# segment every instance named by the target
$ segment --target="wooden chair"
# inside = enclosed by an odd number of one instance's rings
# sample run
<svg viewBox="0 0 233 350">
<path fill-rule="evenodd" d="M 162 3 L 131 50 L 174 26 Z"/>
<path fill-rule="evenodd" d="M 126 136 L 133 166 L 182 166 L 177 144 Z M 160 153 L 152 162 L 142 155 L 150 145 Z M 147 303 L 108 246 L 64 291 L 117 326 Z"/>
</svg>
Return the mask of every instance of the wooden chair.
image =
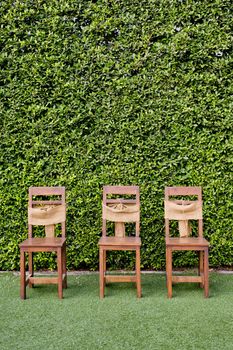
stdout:
<svg viewBox="0 0 233 350">
<path fill-rule="evenodd" d="M 141 287 L 140 264 L 140 252 L 141 240 L 139 236 L 140 230 L 140 203 L 139 186 L 103 186 L 103 200 L 102 207 L 103 211 L 102 218 L 102 236 L 99 241 L 99 261 L 100 283 L 100 298 L 104 298 L 105 283 L 110 282 L 136 282 L 137 290 L 137 297 L 141 298 Z M 117 250 L 136 251 L 136 274 L 131 276 L 121 275 L 106 275 L 106 255 L 107 251 L 112 251 Z M 136 228 L 135 236 L 125 236 L 125 223 L 134 221 Z M 107 236 L 107 221 L 114 222 L 115 232 L 115 236 Z M 112 195 L 120 195 L 121 198 L 108 198 Z M 134 199 L 128 199 L 129 195 L 137 197 Z M 127 199 L 121 196 L 127 195 Z"/>
<path fill-rule="evenodd" d="M 29 187 L 29 194 L 28 219 L 28 238 L 20 244 L 20 295 L 21 299 L 26 299 L 26 286 L 32 287 L 36 284 L 58 284 L 58 295 L 61 300 L 63 296 L 63 287 L 67 289 L 66 257 L 66 249 L 65 226 L 66 217 L 65 198 L 65 187 Z M 33 252 L 57 252 L 58 277 L 34 277 L 33 260 Z M 45 226 L 45 237 L 33 237 L 33 226 Z M 62 237 L 55 237 L 55 225 L 60 223 L 61 225 Z M 25 262 L 25 253 L 28 253 L 29 274 L 26 279 Z M 38 200 L 35 199 L 37 195 Z M 47 198 L 51 196 L 50 200 Z"/>
<path fill-rule="evenodd" d="M 204 297 L 209 297 L 208 266 L 208 254 L 209 242 L 203 238 L 202 200 L 202 192 L 201 187 L 165 187 L 165 220 L 166 242 L 166 271 L 167 281 L 168 297 L 172 298 L 172 283 L 187 282 L 195 282 L 200 283 L 200 287 L 204 288 Z M 172 251 L 199 251 L 199 263 L 198 276 L 172 276 Z M 180 237 L 170 237 L 169 225 L 170 220 L 178 220 Z M 198 220 L 198 237 L 190 237 L 191 229 L 190 220 Z M 186 196 L 186 200 L 178 200 L 173 197 Z M 187 196 L 193 196 L 197 197 L 197 200 L 187 200 Z"/>
</svg>

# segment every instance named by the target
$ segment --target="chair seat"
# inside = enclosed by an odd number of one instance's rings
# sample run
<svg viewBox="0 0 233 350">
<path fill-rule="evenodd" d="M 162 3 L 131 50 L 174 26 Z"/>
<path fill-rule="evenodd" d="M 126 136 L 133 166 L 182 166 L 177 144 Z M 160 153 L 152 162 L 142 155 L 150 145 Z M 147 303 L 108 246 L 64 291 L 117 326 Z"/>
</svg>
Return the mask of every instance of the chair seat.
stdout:
<svg viewBox="0 0 233 350">
<path fill-rule="evenodd" d="M 209 243 L 205 238 L 201 237 L 167 237 L 166 240 L 166 246 L 181 247 L 187 246 L 192 247 L 208 247 L 209 245 Z"/>
<path fill-rule="evenodd" d="M 98 244 L 100 246 L 126 246 L 130 247 L 137 246 L 141 246 L 141 238 L 139 237 L 117 237 L 113 236 L 115 237 L 101 237 Z"/>
<path fill-rule="evenodd" d="M 29 238 L 24 241 L 19 245 L 21 249 L 22 248 L 41 248 L 45 247 L 56 248 L 62 247 L 65 244 L 66 240 L 65 238 L 61 237 L 47 237 L 41 238 L 36 237 L 32 238 Z"/>
</svg>

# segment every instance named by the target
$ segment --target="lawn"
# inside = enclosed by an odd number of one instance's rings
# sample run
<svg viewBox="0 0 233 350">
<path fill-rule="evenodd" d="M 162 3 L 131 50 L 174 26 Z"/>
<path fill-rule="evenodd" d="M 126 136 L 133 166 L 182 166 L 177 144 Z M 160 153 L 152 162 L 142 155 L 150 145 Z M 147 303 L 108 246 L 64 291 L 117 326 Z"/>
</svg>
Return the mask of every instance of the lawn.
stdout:
<svg viewBox="0 0 233 350">
<path fill-rule="evenodd" d="M 209 349 L 216 349 L 233 350 L 233 275 L 210 274 L 210 299 L 203 298 L 203 291 L 194 284 L 179 284 L 174 287 L 173 299 L 168 300 L 166 295 L 165 274 L 146 274 L 142 276 L 142 286 L 143 296 L 139 301 L 136 297 L 136 291 L 133 284 L 112 284 L 107 287 L 105 299 L 100 300 L 98 296 L 98 274 L 77 275 L 68 277 L 68 289 L 64 291 L 64 300 L 58 300 L 56 286 L 38 286 L 32 290 L 27 289 L 28 300 L 21 301 L 19 297 L 19 277 L 10 273 L 1 273 L 0 278 L 0 349 L 62 349 L 66 350 L 71 349 L 109 349 L 113 350 L 130 349 Z"/>
</svg>

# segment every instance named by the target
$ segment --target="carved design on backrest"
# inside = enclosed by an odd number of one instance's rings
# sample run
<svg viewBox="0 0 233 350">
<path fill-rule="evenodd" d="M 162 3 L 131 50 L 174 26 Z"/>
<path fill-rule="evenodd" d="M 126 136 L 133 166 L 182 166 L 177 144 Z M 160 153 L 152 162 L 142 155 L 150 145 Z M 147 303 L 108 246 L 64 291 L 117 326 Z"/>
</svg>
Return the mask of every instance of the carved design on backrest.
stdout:
<svg viewBox="0 0 233 350">
<path fill-rule="evenodd" d="M 165 197 L 164 206 L 166 229 L 166 235 L 169 236 L 169 220 L 178 220 L 178 225 L 180 237 L 188 237 L 191 233 L 191 229 L 190 220 L 198 220 L 198 234 L 202 237 L 202 202 L 201 187 L 165 187 Z M 170 196 L 196 196 L 199 198 L 196 200 L 170 200 Z"/>
<path fill-rule="evenodd" d="M 125 237 L 125 223 L 130 222 L 136 222 L 136 236 L 139 236 L 140 209 L 139 186 L 104 186 L 103 191 L 102 213 L 103 225 L 103 236 L 107 235 L 106 234 L 106 221 L 111 221 L 115 223 L 115 237 Z M 107 197 L 112 194 L 127 195 L 136 195 L 136 199 L 124 199 L 126 198 L 108 199 Z"/>
<path fill-rule="evenodd" d="M 55 233 L 55 225 L 61 222 L 62 228 L 62 236 L 65 237 L 66 206 L 65 203 L 65 187 L 30 187 L 29 192 L 28 220 L 29 228 L 29 237 L 32 237 L 32 226 L 38 226 L 40 225 L 45 227 L 45 231 L 46 237 L 54 237 Z M 34 200 L 33 197 L 35 196 L 44 197 L 54 196 L 58 196 L 61 198 L 58 200 L 48 200 L 47 198 L 44 200 Z"/>
</svg>

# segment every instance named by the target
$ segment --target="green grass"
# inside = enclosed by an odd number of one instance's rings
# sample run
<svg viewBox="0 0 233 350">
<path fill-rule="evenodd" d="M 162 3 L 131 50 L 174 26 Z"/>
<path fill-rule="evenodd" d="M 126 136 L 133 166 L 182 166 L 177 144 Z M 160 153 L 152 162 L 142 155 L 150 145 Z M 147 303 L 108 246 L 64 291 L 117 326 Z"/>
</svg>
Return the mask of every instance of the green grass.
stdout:
<svg viewBox="0 0 233 350">
<path fill-rule="evenodd" d="M 133 284 L 111 284 L 106 289 L 106 296 L 104 300 L 100 300 L 98 296 L 98 275 L 94 274 L 87 275 L 69 276 L 68 281 L 69 287 L 64 293 L 64 297 L 62 301 L 58 299 L 56 286 L 38 286 L 32 290 L 27 289 L 28 300 L 22 301 L 19 297 L 19 277 L 9 273 L 0 274 L 0 349 L 67 349 L 109 349 L 113 350 L 128 349 L 216 349 L 233 350 L 233 275 L 221 275 L 211 272 L 210 279 L 210 299 L 204 299 L 202 290 L 195 284 L 179 284 L 174 287 L 174 296 L 172 300 L 168 300 L 166 296 L 165 276 L 157 274 L 142 275 L 143 298 L 139 300 L 136 297 L 136 291 Z"/>
</svg>

